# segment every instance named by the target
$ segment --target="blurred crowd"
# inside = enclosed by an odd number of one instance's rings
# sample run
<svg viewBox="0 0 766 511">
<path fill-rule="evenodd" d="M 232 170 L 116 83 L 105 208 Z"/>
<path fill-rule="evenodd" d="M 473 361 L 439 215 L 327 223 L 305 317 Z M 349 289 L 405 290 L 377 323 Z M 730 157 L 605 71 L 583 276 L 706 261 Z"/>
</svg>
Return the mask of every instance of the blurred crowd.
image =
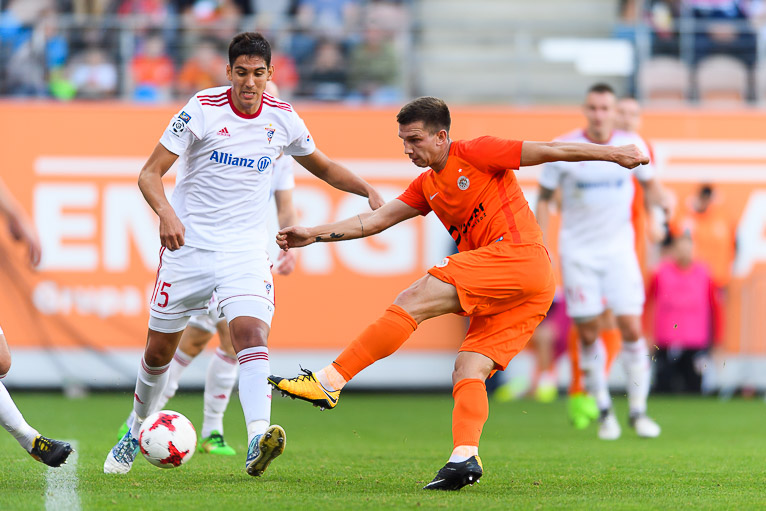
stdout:
<svg viewBox="0 0 766 511">
<path fill-rule="evenodd" d="M 636 81 L 636 86 L 644 99 L 705 101 L 709 99 L 745 102 L 761 100 L 766 96 L 766 71 L 758 54 L 759 40 L 766 41 L 766 0 L 620 0 L 620 22 L 615 33 L 617 37 L 632 41 L 647 56 L 642 65 L 653 59 L 649 66 L 643 65 L 647 72 Z"/>
<path fill-rule="evenodd" d="M 51 97 L 59 100 L 125 98 L 146 102 L 157 102 L 185 98 L 197 90 L 227 84 L 225 73 L 227 45 L 234 34 L 247 30 L 260 31 L 271 41 L 274 52 L 275 80 L 284 99 L 304 98 L 325 101 L 383 104 L 401 101 L 405 79 L 403 53 L 407 45 L 408 2 L 403 0 L 0 0 L 0 95 L 27 97 Z"/>
</svg>

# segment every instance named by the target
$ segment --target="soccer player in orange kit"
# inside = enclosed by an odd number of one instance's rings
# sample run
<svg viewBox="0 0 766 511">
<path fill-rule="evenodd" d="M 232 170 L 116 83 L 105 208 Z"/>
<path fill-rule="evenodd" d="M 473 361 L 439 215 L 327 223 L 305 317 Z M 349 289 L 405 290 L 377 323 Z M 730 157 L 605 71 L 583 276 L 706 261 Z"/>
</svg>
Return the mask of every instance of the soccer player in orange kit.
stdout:
<svg viewBox="0 0 766 511">
<path fill-rule="evenodd" d="M 338 241 L 374 235 L 404 220 L 434 211 L 457 244 L 459 253 L 447 257 L 402 293 L 377 321 L 371 323 L 328 367 L 289 379 L 270 375 L 269 382 L 284 394 L 305 400 L 323 408 L 335 408 L 342 387 L 364 368 L 396 351 L 423 320 L 451 313 L 470 317 L 470 326 L 457 356 L 453 373 L 453 452 L 448 462 L 424 489 L 457 490 L 478 480 L 484 472 L 478 454 L 479 437 L 488 415 L 488 402 L 484 380 L 495 370 L 502 370 L 525 345 L 548 309 L 554 294 L 554 279 L 548 254 L 542 243 L 542 234 L 511 169 L 554 161 L 605 160 L 631 168 L 650 161 L 634 146 L 616 147 L 577 143 L 511 141 L 488 136 L 453 142 L 449 136 L 451 121 L 448 106 L 439 98 L 421 97 L 405 105 L 396 116 L 405 153 L 416 166 L 428 169 L 417 177 L 403 194 L 376 210 L 327 225 L 310 228 L 292 227 L 280 230 L 276 242 L 285 250 L 318 242 Z"/>
</svg>

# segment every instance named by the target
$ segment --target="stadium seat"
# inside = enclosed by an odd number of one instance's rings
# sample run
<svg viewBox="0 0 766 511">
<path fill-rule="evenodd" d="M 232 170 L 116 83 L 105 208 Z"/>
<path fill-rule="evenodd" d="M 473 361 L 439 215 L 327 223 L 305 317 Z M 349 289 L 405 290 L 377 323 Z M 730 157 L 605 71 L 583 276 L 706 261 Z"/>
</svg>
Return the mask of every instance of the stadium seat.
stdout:
<svg viewBox="0 0 766 511">
<path fill-rule="evenodd" d="M 638 77 L 639 90 L 641 99 L 647 103 L 669 105 L 669 106 L 682 105 L 690 98 L 691 75 L 688 67 L 679 59 L 672 57 L 661 56 L 651 58 L 643 63 L 639 68 Z"/>
<path fill-rule="evenodd" d="M 701 104 L 707 106 L 733 106 L 745 104 L 748 96 L 749 76 L 746 65 L 739 59 L 725 55 L 714 55 L 701 60 L 694 73 L 694 79 L 696 86 L 697 96 Z"/>
</svg>

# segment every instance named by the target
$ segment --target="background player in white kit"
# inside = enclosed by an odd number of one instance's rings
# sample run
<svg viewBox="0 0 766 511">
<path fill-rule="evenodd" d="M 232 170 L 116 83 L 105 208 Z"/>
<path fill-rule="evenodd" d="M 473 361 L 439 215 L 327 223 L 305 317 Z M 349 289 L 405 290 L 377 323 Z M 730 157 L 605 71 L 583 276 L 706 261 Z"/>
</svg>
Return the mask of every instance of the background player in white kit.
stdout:
<svg viewBox="0 0 766 511">
<path fill-rule="evenodd" d="M 58 467 L 64 463 L 73 450 L 69 443 L 45 437 L 27 423 L 2 382 L 0 381 L 0 425 L 13 436 L 26 451 L 34 458 L 52 467 Z M 32 224 L 3 182 L 0 179 L 0 217 L 8 222 L 8 226 L 11 236 L 16 240 L 25 244 L 28 250 L 29 262 L 34 266 L 40 263 L 41 255 L 41 245 L 37 234 Z M 0 380 L 8 374 L 11 366 L 11 354 L 2 328 L 0 328 Z"/>
<path fill-rule="evenodd" d="M 154 292 L 151 298 L 148 337 L 135 388 L 133 407 L 136 419 L 124 437 L 112 448 L 103 465 L 106 473 L 128 473 L 138 450 L 137 434 L 143 419 L 153 412 L 167 381 L 167 369 L 190 316 L 204 313 L 214 291 L 219 300 L 219 309 L 227 320 L 240 367 L 239 393 L 247 425 L 248 439 L 247 474 L 260 476 L 271 461 L 284 450 L 285 432 L 280 426 L 270 425 L 271 392 L 266 381 L 269 371 L 267 339 L 274 310 L 273 284 L 267 252 L 266 212 L 274 160 L 282 153 L 293 156 L 306 169 L 338 189 L 367 197 L 373 210 L 383 204 L 382 198 L 369 184 L 319 151 L 305 125 L 290 105 L 263 93 L 273 73 L 270 44 L 258 33 L 245 33 L 235 36 L 230 44 L 227 75 L 232 87 L 219 87 L 198 92 L 171 121 L 139 175 L 139 186 L 145 198 L 160 219 L 159 231 L 162 247 Z M 184 168 L 170 202 L 166 199 L 161 178 L 179 157 Z"/>
<path fill-rule="evenodd" d="M 645 295 L 642 276 L 636 254 L 631 216 L 634 187 L 630 171 L 608 162 L 559 163 L 545 164 L 539 180 L 540 190 L 536 214 L 543 232 L 547 234 L 550 203 L 557 188 L 561 188 L 561 227 L 558 240 L 560 262 L 568 315 L 574 320 L 581 342 L 581 366 L 586 375 L 586 388 L 595 398 L 600 411 L 599 438 L 616 439 L 621 435 L 621 429 L 612 409 L 605 368 L 606 354 L 598 337 L 601 326 L 599 316 L 608 308 L 613 311 L 623 338 L 622 358 L 626 373 L 631 425 L 641 437 L 657 437 L 661 428 L 645 414 L 650 383 L 650 367 L 647 346 L 642 333 L 641 320 Z M 617 96 L 608 84 L 596 84 L 588 90 L 584 106 L 588 127 L 570 133 L 557 140 L 615 145 L 635 144 L 646 154 L 650 154 L 646 144 L 638 135 L 615 130 Z M 634 168 L 635 175 L 643 185 L 648 203 L 660 205 L 664 198 L 654 178 L 654 169 L 651 164 Z"/>
<path fill-rule="evenodd" d="M 177 392 L 181 376 L 189 365 L 204 349 L 217 332 L 219 338 L 219 344 L 209 362 L 205 378 L 203 420 L 200 446 L 204 452 L 220 455 L 235 455 L 236 451 L 224 440 L 223 418 L 238 374 L 238 363 L 225 318 L 221 318 L 218 309 L 218 300 L 213 299 L 206 314 L 192 316 L 183 332 L 177 349 L 168 369 L 168 381 L 156 405 L 156 409 L 163 409 L 167 403 Z M 295 184 L 292 166 L 294 161 L 291 156 L 281 155 L 274 163 L 270 194 L 275 200 L 278 229 L 297 224 L 297 219 L 292 194 Z M 295 267 L 296 259 L 294 252 L 278 250 L 277 261 L 271 272 L 281 275 L 289 275 Z M 275 98 L 279 97 L 278 87 L 269 80 L 265 92 Z M 123 437 L 133 420 L 133 412 L 120 429 L 119 438 Z M 273 249 L 279 249 L 274 242 Z"/>
</svg>

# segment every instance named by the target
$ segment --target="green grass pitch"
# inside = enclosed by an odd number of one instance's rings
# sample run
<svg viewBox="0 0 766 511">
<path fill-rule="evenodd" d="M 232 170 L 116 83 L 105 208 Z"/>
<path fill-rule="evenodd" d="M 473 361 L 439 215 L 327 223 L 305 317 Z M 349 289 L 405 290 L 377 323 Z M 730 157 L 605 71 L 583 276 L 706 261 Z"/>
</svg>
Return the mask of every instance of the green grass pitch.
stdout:
<svg viewBox="0 0 766 511">
<path fill-rule="evenodd" d="M 564 400 L 548 405 L 525 401 L 491 404 L 480 451 L 486 472 L 480 483 L 457 492 L 428 492 L 420 489 L 446 461 L 452 447 L 450 425 L 452 401 L 449 394 L 406 395 L 345 394 L 336 410 L 322 412 L 306 403 L 275 397 L 272 418 L 287 430 L 287 450 L 261 478 L 250 478 L 244 471 L 245 433 L 241 409 L 235 395 L 230 405 L 225 424 L 227 440 L 241 453 L 234 457 L 214 457 L 198 451 L 188 465 L 172 470 L 156 469 L 140 457 L 128 476 L 103 475 L 103 460 L 115 441 L 116 430 L 131 406 L 131 393 L 95 395 L 70 401 L 58 395 L 11 392 L 28 421 L 46 435 L 78 441 L 77 489 L 82 509 L 200 509 L 211 510 L 261 509 L 271 511 L 282 509 L 340 510 L 351 509 L 626 509 L 763 509 L 766 505 L 766 405 L 760 400 L 723 402 L 710 398 L 653 398 L 650 402 L 651 413 L 663 427 L 663 435 L 657 440 L 640 440 L 625 426 L 622 439 L 612 443 L 597 440 L 595 427 L 577 432 L 566 422 Z M 45 510 L 47 468 L 24 453 L 12 437 L 0 429 L 0 510 Z M 202 394 L 183 394 L 173 399 L 167 407 L 186 414 L 199 429 L 202 419 Z M 626 411 L 625 398 L 616 398 L 616 410 L 624 426 Z"/>
</svg>

